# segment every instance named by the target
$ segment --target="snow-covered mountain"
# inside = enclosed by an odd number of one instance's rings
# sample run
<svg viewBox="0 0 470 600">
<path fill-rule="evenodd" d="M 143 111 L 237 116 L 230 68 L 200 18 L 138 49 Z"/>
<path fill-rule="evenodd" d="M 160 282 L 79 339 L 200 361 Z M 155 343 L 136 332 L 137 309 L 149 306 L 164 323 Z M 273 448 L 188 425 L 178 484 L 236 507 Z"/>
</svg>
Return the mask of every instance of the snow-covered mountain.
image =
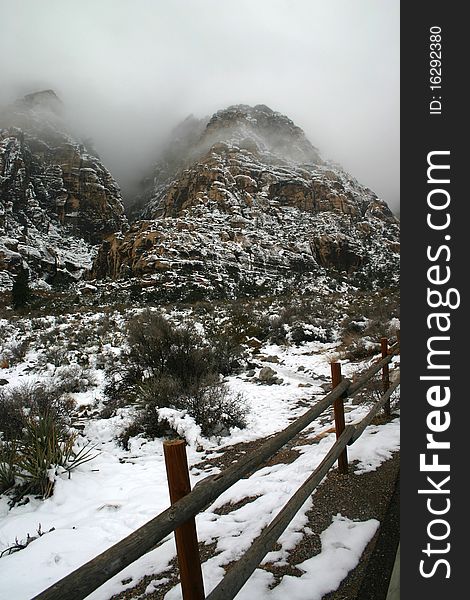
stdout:
<svg viewBox="0 0 470 600">
<path fill-rule="evenodd" d="M 27 267 L 32 282 L 41 285 L 68 284 L 81 278 L 90 268 L 96 252 L 96 245 L 113 232 L 123 229 L 127 224 L 118 185 L 92 149 L 70 135 L 61 117 L 62 103 L 51 89 L 26 96 L 0 113 L 0 289 L 10 288 L 16 271 Z"/>
<path fill-rule="evenodd" d="M 190 117 L 175 130 L 173 139 L 156 166 L 153 181 L 140 204 L 138 216 L 125 235 L 118 233 L 106 239 L 93 266 L 96 278 L 110 277 L 115 279 L 137 277 L 159 290 L 173 291 L 173 299 L 279 292 L 293 287 L 314 288 L 321 282 L 329 283 L 339 278 L 359 286 L 383 286 L 398 281 L 399 224 L 385 203 L 342 170 L 338 165 L 325 162 L 300 129 L 287 117 L 263 105 L 254 106 L 236 105 L 220 111 L 204 122 Z"/>
</svg>

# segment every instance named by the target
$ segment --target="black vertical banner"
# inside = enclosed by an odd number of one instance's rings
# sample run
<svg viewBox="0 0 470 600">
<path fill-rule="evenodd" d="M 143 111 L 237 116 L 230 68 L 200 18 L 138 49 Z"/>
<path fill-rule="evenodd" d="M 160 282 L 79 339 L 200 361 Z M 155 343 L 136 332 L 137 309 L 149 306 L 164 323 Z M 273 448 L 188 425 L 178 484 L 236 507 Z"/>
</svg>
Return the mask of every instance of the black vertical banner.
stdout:
<svg viewBox="0 0 470 600">
<path fill-rule="evenodd" d="M 465 549 L 468 532 L 467 508 L 469 504 L 467 486 L 470 476 L 467 458 L 470 441 L 470 347 L 465 342 L 469 334 L 467 289 L 470 232 L 467 207 L 470 203 L 468 186 L 464 185 L 470 166 L 468 144 L 469 132 L 466 95 L 468 68 L 460 67 L 468 53 L 468 23 L 460 3 L 429 0 L 422 3 L 402 2 L 401 7 L 401 146 L 402 308 L 401 341 L 402 367 L 401 406 L 402 410 L 401 525 L 401 597 L 405 599 L 424 598 L 431 600 L 467 595 L 468 553 Z"/>
</svg>

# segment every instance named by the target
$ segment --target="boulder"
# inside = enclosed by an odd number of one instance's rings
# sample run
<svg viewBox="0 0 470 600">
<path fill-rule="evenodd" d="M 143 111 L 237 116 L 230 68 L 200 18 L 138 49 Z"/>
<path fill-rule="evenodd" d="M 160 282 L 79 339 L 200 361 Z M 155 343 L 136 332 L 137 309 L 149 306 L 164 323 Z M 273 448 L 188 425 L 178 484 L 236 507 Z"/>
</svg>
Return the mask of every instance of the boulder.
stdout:
<svg viewBox="0 0 470 600">
<path fill-rule="evenodd" d="M 259 373 L 258 375 L 258 379 L 262 382 L 268 382 L 272 380 L 276 377 L 276 371 L 275 371 L 270 367 L 266 366 L 261 368 Z"/>
</svg>

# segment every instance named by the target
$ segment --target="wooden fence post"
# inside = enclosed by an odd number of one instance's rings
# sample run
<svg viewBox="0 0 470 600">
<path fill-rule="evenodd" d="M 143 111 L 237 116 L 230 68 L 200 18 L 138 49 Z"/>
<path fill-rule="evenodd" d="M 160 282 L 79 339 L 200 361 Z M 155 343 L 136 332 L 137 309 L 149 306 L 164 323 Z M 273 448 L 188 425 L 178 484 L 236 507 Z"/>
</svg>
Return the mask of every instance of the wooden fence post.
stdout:
<svg viewBox="0 0 470 600">
<path fill-rule="evenodd" d="M 205 596 L 196 530 L 195 519 L 191 518 L 179 528 L 175 529 L 175 536 L 183 600 L 204 600 Z M 185 444 L 187 443 L 183 440 L 164 441 L 163 446 L 171 504 L 175 503 L 191 491 Z"/>
<path fill-rule="evenodd" d="M 336 436 L 336 440 L 340 437 L 345 428 L 344 406 L 343 397 L 342 396 L 335 400 L 333 405 L 334 413 Z M 341 364 L 337 362 L 332 362 L 331 367 L 332 388 L 334 388 L 341 383 L 342 379 L 341 368 Z M 346 446 L 338 458 L 338 468 L 340 474 L 348 474 L 348 461 Z"/>
<path fill-rule="evenodd" d="M 382 371 L 382 393 L 385 393 L 388 389 L 390 385 L 389 374 L 389 362 L 383 366 Z M 382 358 L 388 357 L 388 339 L 385 337 L 381 337 L 381 350 Z M 390 416 L 391 412 L 390 399 L 384 404 L 384 412 L 386 416 Z"/>
</svg>

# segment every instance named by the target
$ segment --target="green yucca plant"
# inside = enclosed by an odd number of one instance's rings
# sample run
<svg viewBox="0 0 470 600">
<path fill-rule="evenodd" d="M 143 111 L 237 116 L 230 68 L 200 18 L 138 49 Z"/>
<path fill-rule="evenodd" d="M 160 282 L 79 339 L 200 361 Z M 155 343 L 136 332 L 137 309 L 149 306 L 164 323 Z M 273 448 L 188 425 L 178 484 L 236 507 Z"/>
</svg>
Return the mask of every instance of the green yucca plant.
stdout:
<svg viewBox="0 0 470 600">
<path fill-rule="evenodd" d="M 77 434 L 71 432 L 65 427 L 57 422 L 51 412 L 38 416 L 27 417 L 24 435 L 19 444 L 19 456 L 17 464 L 17 475 L 27 482 L 25 493 L 36 493 L 47 499 L 52 493 L 56 474 L 62 469 L 70 473 L 76 467 L 95 458 L 94 448 L 87 444 L 79 450 L 74 450 L 77 439 Z"/>
<path fill-rule="evenodd" d="M 15 485 L 16 468 L 18 457 L 15 443 L 5 443 L 0 440 L 0 493 L 7 491 Z"/>
<path fill-rule="evenodd" d="M 62 390 L 57 387 L 36 384 L 19 386 L 5 391 L 0 389 L 0 494 L 17 484 L 17 499 L 28 493 L 41 494 L 45 499 L 52 494 L 56 474 L 66 471 L 70 473 L 73 469 L 95 457 L 94 449 L 89 443 L 77 449 L 78 434 L 71 430 L 70 424 L 73 407 L 73 401 L 63 395 Z"/>
</svg>

